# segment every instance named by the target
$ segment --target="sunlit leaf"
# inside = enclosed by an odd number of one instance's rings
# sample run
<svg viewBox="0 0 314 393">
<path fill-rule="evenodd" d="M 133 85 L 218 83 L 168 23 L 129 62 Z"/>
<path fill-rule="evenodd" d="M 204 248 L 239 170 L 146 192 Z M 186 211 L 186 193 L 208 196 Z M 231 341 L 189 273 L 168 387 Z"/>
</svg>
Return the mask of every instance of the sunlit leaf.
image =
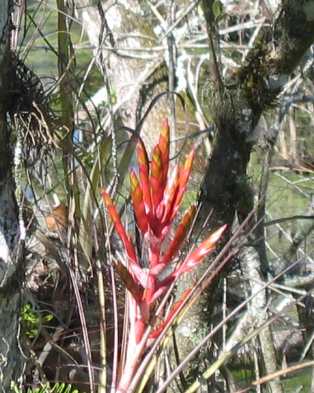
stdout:
<svg viewBox="0 0 314 393">
<path fill-rule="evenodd" d="M 166 117 L 163 121 L 160 136 L 158 145 L 160 150 L 162 163 L 162 191 L 165 188 L 167 180 L 169 164 L 169 153 L 170 133 L 168 120 Z"/>
<path fill-rule="evenodd" d="M 144 202 L 143 197 L 143 193 L 138 179 L 133 169 L 132 171 L 131 169 L 130 173 L 131 195 L 133 206 L 134 211 L 138 227 L 140 227 L 139 228 L 143 235 L 147 232 L 148 228 L 148 222 L 146 214 Z"/>
<path fill-rule="evenodd" d="M 162 158 L 160 149 L 158 145 L 156 145 L 153 150 L 151 162 L 150 183 L 151 194 L 151 198 L 153 203 L 154 211 L 155 211 L 159 204 L 162 198 L 163 194 L 163 173 Z"/>
<path fill-rule="evenodd" d="M 194 150 L 192 150 L 187 156 L 185 161 L 182 167 L 180 167 L 179 172 L 179 189 L 172 210 L 172 215 L 170 219 L 173 219 L 177 212 L 179 208 L 184 194 L 186 190 L 187 183 L 191 173 L 194 156 Z"/>
<path fill-rule="evenodd" d="M 151 198 L 149 180 L 149 164 L 148 159 L 147 152 L 144 145 L 142 141 L 140 140 L 137 146 L 137 157 L 139 169 L 139 175 L 142 188 L 144 204 L 145 204 L 146 213 L 150 212 L 152 207 L 151 204 Z"/>
<path fill-rule="evenodd" d="M 164 193 L 163 203 L 165 208 L 161 221 L 163 225 L 166 225 L 170 223 L 169 218 L 174 215 L 172 214 L 174 205 L 179 191 L 179 169 L 177 165 L 173 170 L 171 175 L 170 180 L 169 180 Z"/>
</svg>

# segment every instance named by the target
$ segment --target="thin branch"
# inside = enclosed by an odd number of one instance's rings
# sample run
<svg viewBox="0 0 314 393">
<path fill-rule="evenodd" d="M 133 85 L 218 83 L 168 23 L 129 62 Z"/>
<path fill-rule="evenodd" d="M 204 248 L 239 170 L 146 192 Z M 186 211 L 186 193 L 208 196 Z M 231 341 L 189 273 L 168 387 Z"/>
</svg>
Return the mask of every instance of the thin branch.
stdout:
<svg viewBox="0 0 314 393">
<path fill-rule="evenodd" d="M 269 221 L 265 222 L 264 225 L 265 227 L 281 223 L 289 221 L 298 220 L 314 220 L 314 215 L 292 215 L 294 216 L 285 217 Z"/>
<path fill-rule="evenodd" d="M 309 362 L 300 363 L 290 367 L 283 369 L 271 374 L 265 376 L 251 383 L 251 385 L 244 389 L 239 390 L 234 393 L 245 393 L 250 391 L 250 390 L 258 385 L 261 385 L 269 382 L 279 377 L 287 375 L 297 371 L 305 369 L 305 368 L 314 367 L 314 361 L 307 361 Z"/>
</svg>

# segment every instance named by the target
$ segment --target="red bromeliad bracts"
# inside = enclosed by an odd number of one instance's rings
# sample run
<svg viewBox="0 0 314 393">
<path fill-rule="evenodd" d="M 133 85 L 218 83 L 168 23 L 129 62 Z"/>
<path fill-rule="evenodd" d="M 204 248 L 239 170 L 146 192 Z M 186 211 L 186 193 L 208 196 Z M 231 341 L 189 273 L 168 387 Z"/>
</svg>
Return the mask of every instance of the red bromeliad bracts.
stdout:
<svg viewBox="0 0 314 393">
<path fill-rule="evenodd" d="M 179 251 L 188 231 L 196 210 L 194 204 L 185 212 L 170 241 L 166 239 L 183 198 L 191 171 L 194 154 L 194 149 L 188 154 L 182 166 L 176 165 L 171 171 L 173 175 L 169 176 L 169 127 L 167 119 L 162 126 L 159 142 L 153 149 L 151 162 L 149 162 L 147 152 L 141 139 L 137 146 L 138 174 L 133 168 L 130 172 L 131 195 L 133 208 L 138 228 L 142 236 L 144 245 L 147 249 L 147 261 L 140 260 L 135 248 L 123 225 L 115 207 L 107 191 L 102 191 L 103 200 L 124 247 L 126 257 L 124 262 L 116 262 L 116 268 L 129 293 L 128 301 L 129 319 L 129 329 L 127 354 L 118 385 L 117 392 L 126 391 L 144 352 L 152 341 L 158 337 L 175 314 L 182 302 L 190 293 L 191 289 L 186 290 L 182 295 L 179 301 L 172 306 L 165 317 L 164 321 L 156 323 L 153 316 L 156 309 L 157 301 L 182 274 L 189 272 L 209 255 L 214 249 L 225 228 L 225 225 L 212 234 L 175 266 L 169 268 L 171 263 Z M 148 326 L 151 330 L 149 335 L 144 335 Z"/>
</svg>

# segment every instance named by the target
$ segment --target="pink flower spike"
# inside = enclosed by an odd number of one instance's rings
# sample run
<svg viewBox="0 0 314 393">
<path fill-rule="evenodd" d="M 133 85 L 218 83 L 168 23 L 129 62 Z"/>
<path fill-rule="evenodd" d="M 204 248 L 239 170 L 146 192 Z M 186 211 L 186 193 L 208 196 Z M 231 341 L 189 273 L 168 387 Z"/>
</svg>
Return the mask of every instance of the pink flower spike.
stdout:
<svg viewBox="0 0 314 393">
<path fill-rule="evenodd" d="M 203 261 L 205 257 L 211 253 L 215 248 L 216 244 L 221 237 L 227 226 L 228 225 L 224 225 L 212 234 L 205 240 L 193 251 L 188 255 L 183 263 L 175 270 L 173 274 L 176 279 L 182 274 L 190 271 L 198 264 Z"/>
</svg>

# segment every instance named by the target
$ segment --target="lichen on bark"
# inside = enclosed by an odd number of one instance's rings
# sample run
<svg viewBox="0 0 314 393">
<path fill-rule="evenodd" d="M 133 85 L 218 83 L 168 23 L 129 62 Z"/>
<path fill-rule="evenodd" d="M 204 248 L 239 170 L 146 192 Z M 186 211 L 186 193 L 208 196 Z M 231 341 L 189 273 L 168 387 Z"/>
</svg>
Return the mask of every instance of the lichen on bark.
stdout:
<svg viewBox="0 0 314 393">
<path fill-rule="evenodd" d="M 10 59 L 11 12 L 13 5 L 13 1 L 8 0 L 0 2 L 0 32 L 1 36 L 0 45 L 0 139 L 0 260 L 0 391 L 6 393 L 10 391 L 11 382 L 20 383 L 24 360 L 20 350 L 18 339 L 19 327 L 19 311 L 21 291 L 20 275 L 23 269 L 20 263 L 19 243 L 18 218 L 18 211 L 15 196 L 15 185 L 13 175 L 13 164 L 12 148 L 9 129 L 7 125 L 7 107 L 8 95 L 10 91 L 7 87 L 7 78 Z"/>
</svg>

